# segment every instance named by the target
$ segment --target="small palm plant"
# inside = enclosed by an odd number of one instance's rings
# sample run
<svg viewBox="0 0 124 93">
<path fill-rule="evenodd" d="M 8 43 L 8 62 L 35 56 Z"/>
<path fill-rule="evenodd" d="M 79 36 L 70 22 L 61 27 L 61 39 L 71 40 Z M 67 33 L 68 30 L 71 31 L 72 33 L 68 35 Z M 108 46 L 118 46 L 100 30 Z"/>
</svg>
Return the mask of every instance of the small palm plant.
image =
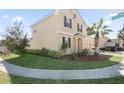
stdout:
<svg viewBox="0 0 124 93">
<path fill-rule="evenodd" d="M 98 54 L 99 46 L 100 32 L 103 37 L 104 35 L 110 33 L 108 32 L 112 32 L 112 30 L 107 28 L 110 26 L 103 25 L 103 21 L 104 21 L 102 17 L 98 22 L 95 23 L 94 22 L 92 26 L 87 28 L 88 34 L 89 35 L 95 34 L 95 52 L 94 53 L 95 55 Z"/>
<path fill-rule="evenodd" d="M 68 47 L 68 43 L 65 42 L 65 43 L 60 46 L 60 50 L 59 53 L 60 51 L 60 56 L 65 55 Z"/>
</svg>

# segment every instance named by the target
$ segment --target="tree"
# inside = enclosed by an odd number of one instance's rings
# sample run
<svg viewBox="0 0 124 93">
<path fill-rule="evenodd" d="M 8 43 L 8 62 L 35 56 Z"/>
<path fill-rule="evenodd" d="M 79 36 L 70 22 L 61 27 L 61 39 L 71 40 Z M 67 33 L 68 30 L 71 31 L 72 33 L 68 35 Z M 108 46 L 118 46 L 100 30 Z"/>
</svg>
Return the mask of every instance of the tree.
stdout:
<svg viewBox="0 0 124 93">
<path fill-rule="evenodd" d="M 123 43 L 123 48 L 124 46 L 124 24 L 123 27 L 120 31 L 119 29 L 118 36 L 116 36 L 120 39 L 122 39 Z"/>
<path fill-rule="evenodd" d="M 27 38 L 27 37 L 26 33 L 25 36 L 23 32 L 23 27 L 22 22 L 14 22 L 14 24 L 7 26 L 6 29 L 5 34 L 4 32 L 3 36 L 5 39 L 1 42 L 12 52 L 16 52 L 17 51 L 21 52 L 24 51 L 27 46 L 29 46 L 28 43 L 29 42 Z"/>
<path fill-rule="evenodd" d="M 103 21 L 104 21 L 102 17 L 98 22 L 92 24 L 92 26 L 87 28 L 88 34 L 89 35 L 95 34 L 95 49 L 94 53 L 95 55 L 98 54 L 99 46 L 100 32 L 103 37 L 104 35 L 110 33 L 108 32 L 112 32 L 113 31 L 107 28 L 110 26 L 103 25 Z"/>
</svg>

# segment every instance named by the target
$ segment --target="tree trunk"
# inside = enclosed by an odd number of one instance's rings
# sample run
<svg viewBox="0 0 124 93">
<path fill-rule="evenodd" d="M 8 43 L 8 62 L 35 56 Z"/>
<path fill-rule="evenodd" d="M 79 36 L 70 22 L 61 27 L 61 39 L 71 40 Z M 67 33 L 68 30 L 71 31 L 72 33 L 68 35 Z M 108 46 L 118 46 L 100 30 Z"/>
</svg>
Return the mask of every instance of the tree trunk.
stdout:
<svg viewBox="0 0 124 93">
<path fill-rule="evenodd" d="M 94 53 L 95 55 L 98 54 L 99 50 L 99 39 L 95 39 L 95 49 Z"/>
<path fill-rule="evenodd" d="M 124 38 L 123 41 L 122 47 L 124 47 Z"/>
<path fill-rule="evenodd" d="M 99 32 L 97 31 L 95 38 L 95 48 L 94 55 L 98 55 L 99 49 Z"/>
</svg>

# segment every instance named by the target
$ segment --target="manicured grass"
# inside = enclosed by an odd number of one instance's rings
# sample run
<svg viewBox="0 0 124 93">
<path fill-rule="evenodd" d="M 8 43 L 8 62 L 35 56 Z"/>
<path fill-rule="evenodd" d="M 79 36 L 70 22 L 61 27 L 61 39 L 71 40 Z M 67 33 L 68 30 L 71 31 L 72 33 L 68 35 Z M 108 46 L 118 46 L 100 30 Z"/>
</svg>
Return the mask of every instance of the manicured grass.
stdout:
<svg viewBox="0 0 124 93">
<path fill-rule="evenodd" d="M 19 76 L 15 76 L 6 74 L 2 72 L 0 72 L 0 84 L 12 83 L 13 84 L 124 84 L 124 77 L 120 76 L 121 77 L 116 77 L 105 79 L 100 79 L 94 80 L 96 79 L 86 80 L 59 80 L 45 79 L 38 79 L 30 78 Z"/>
<path fill-rule="evenodd" d="M 122 52 L 109 52 L 107 50 L 106 54 L 107 53 L 115 54 L 122 55 Z"/>
<path fill-rule="evenodd" d="M 88 69 L 99 68 L 108 66 L 117 64 L 121 61 L 122 57 L 112 56 L 114 57 L 108 57 L 108 59 L 103 61 L 96 61 L 88 62 L 90 61 L 85 62 L 77 61 L 70 61 L 58 59 L 56 59 L 48 57 L 36 56 L 38 55 L 25 54 L 21 55 L 11 54 L 10 55 L 5 57 L 6 56 L 2 57 L 9 62 L 13 64 L 19 65 L 25 67 L 35 68 L 50 69 Z"/>
</svg>

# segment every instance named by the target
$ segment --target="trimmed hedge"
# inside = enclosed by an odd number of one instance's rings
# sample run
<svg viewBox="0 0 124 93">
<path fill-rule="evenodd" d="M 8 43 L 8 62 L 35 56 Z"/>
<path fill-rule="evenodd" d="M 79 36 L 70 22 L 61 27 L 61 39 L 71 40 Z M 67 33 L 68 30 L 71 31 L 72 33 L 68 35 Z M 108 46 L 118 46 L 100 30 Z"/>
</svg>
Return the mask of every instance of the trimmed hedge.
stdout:
<svg viewBox="0 0 124 93">
<path fill-rule="evenodd" d="M 122 46 L 121 48 L 117 48 L 118 51 L 124 51 L 124 48 Z"/>
<path fill-rule="evenodd" d="M 118 50 L 117 49 L 116 47 L 106 47 L 104 48 L 100 48 L 100 50 L 105 51 L 110 51 L 114 52 Z"/>
<path fill-rule="evenodd" d="M 51 50 L 44 48 L 40 49 L 26 49 L 26 51 L 25 52 L 29 54 L 38 55 L 48 57 L 60 58 L 60 54 L 61 56 L 60 52 Z"/>
<path fill-rule="evenodd" d="M 115 48 L 111 48 L 105 47 L 107 48 L 100 48 L 100 50 L 105 51 L 112 51 L 114 50 L 117 51 L 115 50 L 120 51 L 124 51 L 124 47 Z"/>
<path fill-rule="evenodd" d="M 111 48 L 100 48 L 100 50 L 105 51 L 111 51 Z"/>
<path fill-rule="evenodd" d="M 78 57 L 83 56 L 85 56 L 89 54 L 90 53 L 88 49 L 82 49 L 84 50 L 74 53 L 73 54 Z"/>
<path fill-rule="evenodd" d="M 44 48 L 42 49 L 26 49 L 26 51 L 25 52 L 29 54 L 37 55 L 41 56 L 50 57 L 57 58 L 61 58 L 63 55 L 63 51 L 55 51 Z M 73 57 L 85 56 L 89 54 L 90 53 L 88 49 L 83 49 L 83 50 L 75 53 L 69 54 L 71 55 L 75 56 Z"/>
</svg>

